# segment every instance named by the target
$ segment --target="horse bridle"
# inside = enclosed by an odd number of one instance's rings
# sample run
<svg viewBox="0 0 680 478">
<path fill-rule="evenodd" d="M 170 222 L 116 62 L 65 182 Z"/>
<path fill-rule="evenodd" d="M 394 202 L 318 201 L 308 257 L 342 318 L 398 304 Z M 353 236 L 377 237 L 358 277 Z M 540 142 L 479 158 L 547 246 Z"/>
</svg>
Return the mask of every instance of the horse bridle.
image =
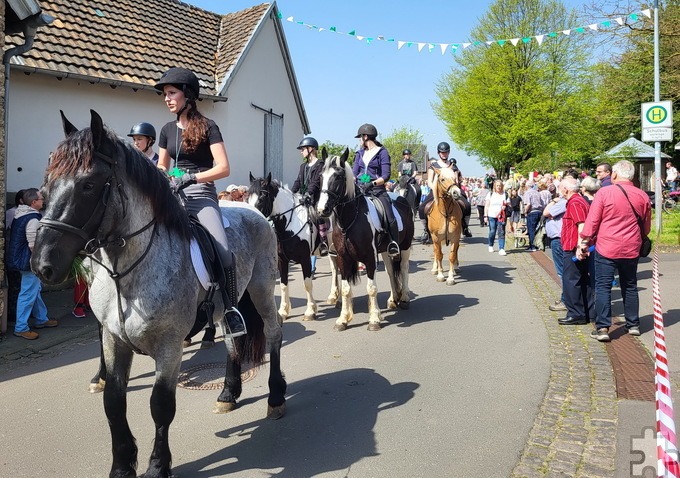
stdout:
<svg viewBox="0 0 680 478">
<path fill-rule="evenodd" d="M 150 250 L 157 227 L 155 217 L 140 229 L 132 233 L 120 236 L 108 241 L 100 239 L 97 234 L 102 235 L 101 226 L 107 211 L 112 187 L 115 187 L 122 199 L 123 217 L 127 214 L 127 203 L 128 197 L 122 185 L 118 180 L 116 173 L 117 161 L 111 157 L 95 150 L 93 156 L 106 162 L 111 169 L 98 202 L 85 224 L 79 228 L 65 222 L 43 217 L 40 221 L 39 227 L 47 227 L 76 235 L 86 241 L 82 252 L 107 270 L 111 278 L 117 281 L 131 272 L 144 258 Z M 142 256 L 123 272 L 117 272 L 117 258 L 114 262 L 114 266 L 111 270 L 93 256 L 96 251 L 111 246 L 125 247 L 128 240 L 144 232 L 153 226 L 154 230 L 150 240 Z"/>
</svg>

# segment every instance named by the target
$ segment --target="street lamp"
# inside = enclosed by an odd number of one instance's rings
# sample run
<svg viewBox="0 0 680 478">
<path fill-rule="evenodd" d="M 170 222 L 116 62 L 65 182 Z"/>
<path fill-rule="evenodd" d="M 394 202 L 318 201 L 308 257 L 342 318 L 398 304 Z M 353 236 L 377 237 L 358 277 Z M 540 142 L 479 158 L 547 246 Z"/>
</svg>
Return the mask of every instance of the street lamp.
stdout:
<svg viewBox="0 0 680 478">
<path fill-rule="evenodd" d="M 655 182 L 655 197 L 656 225 L 657 233 L 661 234 L 662 222 L 662 201 L 661 178 L 661 143 L 657 141 L 655 144 L 654 168 L 656 181 Z M 659 3 L 658 0 L 654 0 L 654 101 L 658 103 L 660 100 L 659 55 L 658 7 Z"/>
</svg>

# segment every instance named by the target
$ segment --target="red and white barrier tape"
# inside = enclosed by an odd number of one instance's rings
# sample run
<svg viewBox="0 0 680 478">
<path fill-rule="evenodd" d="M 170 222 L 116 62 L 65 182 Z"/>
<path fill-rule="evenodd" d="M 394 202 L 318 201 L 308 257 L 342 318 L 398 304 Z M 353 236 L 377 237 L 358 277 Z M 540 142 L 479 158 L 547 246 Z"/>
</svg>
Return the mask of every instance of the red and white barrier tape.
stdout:
<svg viewBox="0 0 680 478">
<path fill-rule="evenodd" d="M 656 393 L 657 449 L 658 464 L 657 469 L 657 476 L 665 478 L 680 478 L 680 466 L 678 462 L 678 454 L 676 444 L 676 436 L 671 395 L 671 389 L 670 374 L 666 351 L 664 326 L 660 295 L 658 263 L 658 239 L 654 245 L 653 262 L 653 273 L 652 277 L 653 293 L 654 329 L 655 375 Z"/>
</svg>

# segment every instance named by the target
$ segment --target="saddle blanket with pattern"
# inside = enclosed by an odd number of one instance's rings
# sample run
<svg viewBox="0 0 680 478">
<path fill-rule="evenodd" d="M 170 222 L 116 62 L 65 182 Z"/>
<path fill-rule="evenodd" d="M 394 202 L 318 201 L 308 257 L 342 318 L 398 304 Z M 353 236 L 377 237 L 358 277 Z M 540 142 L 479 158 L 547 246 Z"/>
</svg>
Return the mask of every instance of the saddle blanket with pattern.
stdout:
<svg viewBox="0 0 680 478">
<path fill-rule="evenodd" d="M 368 215 L 375 229 L 379 231 L 383 231 L 383 227 L 377 210 L 372 200 L 365 198 L 368 206 Z M 392 210 L 398 226 L 398 231 L 403 231 L 403 223 L 400 215 L 396 209 L 393 203 L 391 203 Z"/>
</svg>

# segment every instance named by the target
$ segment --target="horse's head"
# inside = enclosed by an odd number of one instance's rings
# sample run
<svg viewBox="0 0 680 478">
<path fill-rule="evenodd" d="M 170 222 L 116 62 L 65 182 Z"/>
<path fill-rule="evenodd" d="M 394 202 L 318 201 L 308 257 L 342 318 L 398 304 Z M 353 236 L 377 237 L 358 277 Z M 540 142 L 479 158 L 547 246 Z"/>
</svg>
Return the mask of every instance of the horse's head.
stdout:
<svg viewBox="0 0 680 478">
<path fill-rule="evenodd" d="M 341 157 L 335 156 L 328 157 L 325 147 L 322 151 L 322 159 L 324 162 L 324 167 L 322 173 L 322 182 L 320 198 L 317 204 L 317 211 L 320 216 L 325 217 L 329 217 L 332 213 L 333 209 L 346 198 L 352 199 L 355 195 L 355 189 L 353 173 L 351 166 L 347 162 L 349 151 L 347 147 Z"/>
<path fill-rule="evenodd" d="M 130 191 L 125 186 L 129 178 L 136 187 L 135 191 L 145 191 L 153 208 L 153 213 L 148 214 L 164 225 L 175 223 L 172 227 L 185 233 L 188 229 L 185 213 L 181 218 L 175 212 L 179 207 L 171 192 L 167 181 L 155 166 L 138 151 L 105 127 L 101 117 L 92 110 L 90 127 L 79 131 L 61 114 L 66 139 L 59 144 L 52 155 L 46 174 L 44 189 L 46 207 L 36 237 L 31 260 L 32 268 L 42 281 L 49 284 L 59 283 L 66 279 L 74 259 L 84 248 L 86 252 L 94 252 L 102 243 L 124 236 L 129 222 L 128 212 L 142 210 L 142 206 L 129 200 Z"/>
<path fill-rule="evenodd" d="M 249 172 L 250 182 L 248 201 L 249 204 L 255 207 L 266 217 L 270 217 L 273 211 L 274 202 L 279 191 L 279 187 L 277 182 L 272 180 L 270 172 L 265 178 L 256 178 Z"/>
<path fill-rule="evenodd" d="M 442 168 L 435 178 L 435 185 L 433 193 L 435 200 L 439 198 L 449 197 L 455 201 L 461 197 L 461 191 L 456 182 L 456 176 L 454 172 L 447 168 Z"/>
</svg>

